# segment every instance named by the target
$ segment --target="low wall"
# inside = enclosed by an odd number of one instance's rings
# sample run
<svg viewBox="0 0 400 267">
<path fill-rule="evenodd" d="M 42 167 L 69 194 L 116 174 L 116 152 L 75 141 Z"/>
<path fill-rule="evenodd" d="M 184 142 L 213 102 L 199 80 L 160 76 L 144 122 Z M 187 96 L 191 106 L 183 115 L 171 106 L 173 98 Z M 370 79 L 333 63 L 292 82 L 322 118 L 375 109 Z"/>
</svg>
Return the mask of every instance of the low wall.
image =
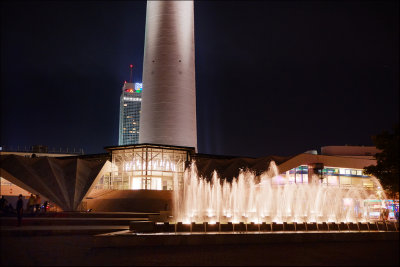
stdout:
<svg viewBox="0 0 400 267">
<path fill-rule="evenodd" d="M 290 233 L 286 232 L 272 233 L 265 233 L 249 234 L 245 233 L 209 234 L 200 233 L 194 234 L 181 233 L 173 234 L 135 234 L 127 231 L 117 234 L 113 233 L 98 235 L 94 237 L 94 247 L 109 247 L 162 246 L 171 246 L 178 245 L 182 246 L 199 245 L 237 245 L 256 244 L 279 243 L 298 243 L 300 247 L 302 243 L 310 242 L 308 243 L 345 242 L 398 241 L 399 237 L 398 232 L 360 232 L 356 231 L 336 232 L 312 232 Z"/>
<path fill-rule="evenodd" d="M 101 196 L 94 198 L 87 198 L 82 202 L 86 202 L 87 209 L 92 209 L 93 212 L 158 212 L 164 210 L 171 210 L 172 204 L 173 191 L 165 190 L 110 190 L 110 192 L 102 194 Z"/>
</svg>

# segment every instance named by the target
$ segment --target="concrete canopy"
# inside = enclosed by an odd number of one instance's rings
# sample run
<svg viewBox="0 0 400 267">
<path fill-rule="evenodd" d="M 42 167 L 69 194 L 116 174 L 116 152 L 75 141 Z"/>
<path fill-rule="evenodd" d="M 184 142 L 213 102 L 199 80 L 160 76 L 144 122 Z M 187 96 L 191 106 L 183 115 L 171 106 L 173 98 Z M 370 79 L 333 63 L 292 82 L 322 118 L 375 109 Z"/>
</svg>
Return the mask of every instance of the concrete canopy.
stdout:
<svg viewBox="0 0 400 267">
<path fill-rule="evenodd" d="M 21 156 L 11 155 L 0 155 L 0 175 L 4 178 L 26 190 L 36 194 L 42 195 L 55 203 L 65 211 L 70 211 L 77 210 L 78 206 L 98 179 L 102 176 L 111 163 L 106 158 L 92 159 L 82 159 L 78 157 L 69 157 L 61 158 L 45 157 L 29 158 Z"/>
</svg>

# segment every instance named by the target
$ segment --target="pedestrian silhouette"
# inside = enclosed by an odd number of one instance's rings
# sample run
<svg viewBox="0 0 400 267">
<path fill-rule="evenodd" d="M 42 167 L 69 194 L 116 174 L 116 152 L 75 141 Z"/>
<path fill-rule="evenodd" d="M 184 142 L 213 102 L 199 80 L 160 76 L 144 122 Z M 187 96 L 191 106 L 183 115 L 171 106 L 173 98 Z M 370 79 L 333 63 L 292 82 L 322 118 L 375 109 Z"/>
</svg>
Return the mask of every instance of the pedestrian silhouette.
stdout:
<svg viewBox="0 0 400 267">
<path fill-rule="evenodd" d="M 4 197 L 3 195 L 2 198 L 0 200 L 0 210 L 3 211 L 4 211 L 7 205 L 7 201 Z"/>
<path fill-rule="evenodd" d="M 22 221 L 23 209 L 23 205 L 22 194 L 20 194 L 18 198 L 17 204 L 16 207 L 17 214 L 18 226 L 21 226 Z"/>
<path fill-rule="evenodd" d="M 35 212 L 36 214 L 39 213 L 40 209 L 41 199 L 39 194 L 37 194 L 35 200 Z"/>
<path fill-rule="evenodd" d="M 29 211 L 32 215 L 34 211 L 35 200 L 35 198 L 32 193 L 29 199 L 27 204 L 28 208 L 28 213 Z"/>
</svg>

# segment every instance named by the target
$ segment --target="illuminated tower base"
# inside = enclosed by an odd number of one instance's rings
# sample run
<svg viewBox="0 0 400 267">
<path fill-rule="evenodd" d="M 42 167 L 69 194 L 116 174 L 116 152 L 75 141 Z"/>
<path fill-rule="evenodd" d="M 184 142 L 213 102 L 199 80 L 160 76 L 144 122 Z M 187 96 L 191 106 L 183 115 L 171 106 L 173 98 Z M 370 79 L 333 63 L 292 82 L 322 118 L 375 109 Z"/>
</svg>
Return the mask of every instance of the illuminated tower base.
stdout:
<svg viewBox="0 0 400 267">
<path fill-rule="evenodd" d="M 186 164 L 190 162 L 194 153 L 194 149 L 189 147 L 168 146 L 147 144 L 144 145 L 141 144 L 137 145 L 133 145 L 110 147 L 104 148 L 111 153 L 113 170 L 111 173 L 111 179 L 108 184 L 108 189 L 125 190 L 138 190 L 142 189 L 151 190 L 173 190 L 174 184 L 174 178 L 182 180 Z"/>
</svg>

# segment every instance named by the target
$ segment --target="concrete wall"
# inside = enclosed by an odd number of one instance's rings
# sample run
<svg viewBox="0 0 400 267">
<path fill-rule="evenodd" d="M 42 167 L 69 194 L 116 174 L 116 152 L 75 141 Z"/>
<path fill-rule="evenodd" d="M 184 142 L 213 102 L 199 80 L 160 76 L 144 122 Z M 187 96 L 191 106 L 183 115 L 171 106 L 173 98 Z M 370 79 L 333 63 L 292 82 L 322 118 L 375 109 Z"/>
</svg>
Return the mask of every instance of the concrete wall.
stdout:
<svg viewBox="0 0 400 267">
<path fill-rule="evenodd" d="M 92 209 L 93 212 L 157 212 L 165 210 L 165 205 L 168 204 L 168 209 L 171 210 L 172 204 L 173 191 L 155 190 L 109 190 L 111 191 L 93 199 L 87 198 L 83 200 L 86 202 L 87 209 Z"/>
<path fill-rule="evenodd" d="M 147 8 L 145 42 L 143 69 L 143 85 L 139 143 L 147 143 L 193 147 L 197 148 L 196 111 L 195 70 L 194 35 L 194 20 L 193 1 L 147 1 Z"/>
</svg>

